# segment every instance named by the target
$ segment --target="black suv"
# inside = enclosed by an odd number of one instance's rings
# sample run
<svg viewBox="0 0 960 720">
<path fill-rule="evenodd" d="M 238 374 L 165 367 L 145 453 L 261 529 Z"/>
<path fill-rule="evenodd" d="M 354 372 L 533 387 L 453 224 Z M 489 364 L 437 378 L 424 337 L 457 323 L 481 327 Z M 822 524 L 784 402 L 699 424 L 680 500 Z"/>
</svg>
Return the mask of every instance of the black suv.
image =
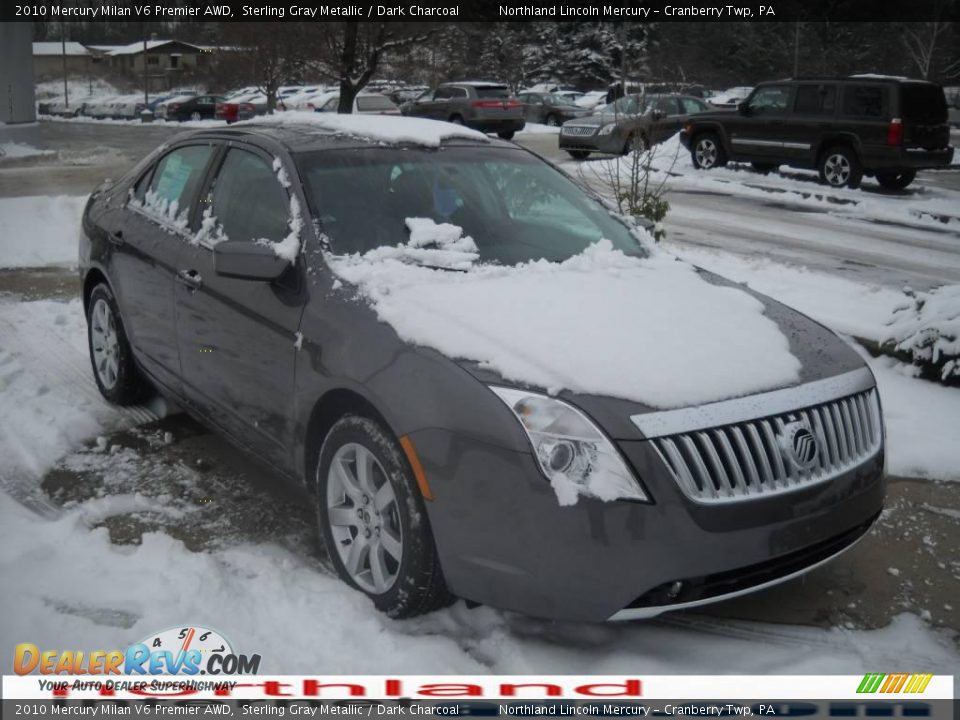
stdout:
<svg viewBox="0 0 960 720">
<path fill-rule="evenodd" d="M 822 181 L 834 187 L 858 187 L 864 175 L 873 176 L 886 188 L 903 189 L 913 181 L 917 170 L 949 166 L 954 153 L 949 141 L 948 109 L 941 86 L 925 81 L 870 75 L 841 78 L 803 78 L 761 83 L 735 111 L 705 112 L 689 119 L 681 134 L 681 141 L 691 152 L 694 166 L 707 170 L 732 161 L 751 162 L 759 171 L 769 171 L 782 164 L 803 168 L 817 168 Z"/>
</svg>

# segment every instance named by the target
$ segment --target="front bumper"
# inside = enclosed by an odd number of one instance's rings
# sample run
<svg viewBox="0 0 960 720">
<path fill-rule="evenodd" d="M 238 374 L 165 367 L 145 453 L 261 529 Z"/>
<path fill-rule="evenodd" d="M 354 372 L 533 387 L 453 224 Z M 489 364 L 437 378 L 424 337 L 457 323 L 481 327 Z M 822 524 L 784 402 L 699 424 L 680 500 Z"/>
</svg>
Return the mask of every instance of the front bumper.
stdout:
<svg viewBox="0 0 960 720">
<path fill-rule="evenodd" d="M 719 600 L 790 578 L 830 558 L 860 538 L 884 506 L 883 451 L 830 481 L 779 495 L 723 505 L 703 505 L 685 497 L 650 440 L 622 441 L 618 445 L 653 500 L 652 504 L 602 501 L 581 497 L 573 507 L 561 507 L 531 455 L 475 442 L 437 428 L 411 434 L 434 494 L 428 512 L 447 584 L 455 595 L 474 601 L 545 618 L 585 621 L 647 617 L 668 610 Z M 679 580 L 684 589 L 671 598 L 669 591 Z"/>
<path fill-rule="evenodd" d="M 618 130 L 599 136 L 597 127 L 592 134 L 586 135 L 565 133 L 562 126 L 559 138 L 559 146 L 561 150 L 569 150 L 618 154 L 622 151 L 625 141 Z"/>
</svg>

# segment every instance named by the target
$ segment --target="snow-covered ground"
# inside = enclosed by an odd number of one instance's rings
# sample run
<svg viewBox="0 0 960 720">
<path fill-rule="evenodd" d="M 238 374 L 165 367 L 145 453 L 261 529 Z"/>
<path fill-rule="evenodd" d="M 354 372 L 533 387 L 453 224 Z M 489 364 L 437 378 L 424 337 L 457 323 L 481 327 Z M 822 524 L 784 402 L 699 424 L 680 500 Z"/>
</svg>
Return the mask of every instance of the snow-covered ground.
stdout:
<svg viewBox="0 0 960 720">
<path fill-rule="evenodd" d="M 414 621 L 394 621 L 377 614 L 366 600 L 331 576 L 311 548 L 282 542 L 237 540 L 197 551 L 161 527 L 145 530 L 139 543 L 115 544 L 105 523 L 112 517 L 189 514 L 193 510 L 181 499 L 152 495 L 149 484 L 138 485 L 133 478 L 145 468 L 141 456 L 93 439 L 155 418 L 160 409 L 114 409 L 101 400 L 91 379 L 80 301 L 26 300 L 0 294 L 0 489 L 0 577 L 14 579 L 0 586 L 0 654 L 9 657 L 14 643 L 28 641 L 45 647 L 104 648 L 123 646 L 154 631 L 187 621 L 217 627 L 244 652 L 262 653 L 264 672 L 391 673 L 527 673 L 856 673 L 891 667 L 960 668 L 955 634 L 934 629 L 915 614 L 899 614 L 888 627 L 874 631 L 773 625 L 682 615 L 651 623 L 615 627 L 549 623 L 487 609 L 467 610 L 463 604 Z M 727 253 L 668 243 L 667 250 L 791 304 L 845 335 L 879 337 L 900 292 L 768 260 L 747 260 Z M 906 366 L 883 358 L 870 361 L 878 379 L 888 431 L 889 469 L 894 474 L 960 480 L 960 392 L 917 379 Z M 76 227 L 84 197 L 30 197 L 0 200 L 0 266 L 8 268 L 76 262 Z M 46 501 L 38 489 L 40 477 L 66 454 L 111 478 L 94 497 L 62 506 Z M 944 557 L 952 570 L 935 580 L 946 584 L 958 571 L 955 558 Z M 183 465 L 184 482 L 190 482 L 189 466 Z M 75 454 L 86 440 L 93 448 Z"/>
<path fill-rule="evenodd" d="M 0 160 L 5 159 L 17 159 L 42 155 L 50 155 L 54 152 L 50 150 L 41 150 L 27 144 L 11 142 L 0 143 Z"/>
</svg>

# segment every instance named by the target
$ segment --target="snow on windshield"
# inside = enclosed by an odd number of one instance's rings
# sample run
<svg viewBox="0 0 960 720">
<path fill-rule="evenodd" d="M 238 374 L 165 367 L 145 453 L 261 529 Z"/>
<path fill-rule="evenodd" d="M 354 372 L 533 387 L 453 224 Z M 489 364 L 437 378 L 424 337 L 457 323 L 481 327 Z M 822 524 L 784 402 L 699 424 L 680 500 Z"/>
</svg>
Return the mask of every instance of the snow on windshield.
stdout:
<svg viewBox="0 0 960 720">
<path fill-rule="evenodd" d="M 389 143 L 409 143 L 432 147 L 439 146 L 445 138 L 464 138 L 487 141 L 488 139 L 483 133 L 450 123 L 411 117 L 365 115 L 344 115 L 333 113 L 321 113 L 301 111 L 289 111 L 284 113 L 254 118 L 243 124 L 292 125 L 310 125 L 322 130 Z"/>
<path fill-rule="evenodd" d="M 655 408 L 683 407 L 785 386 L 798 381 L 801 365 L 776 323 L 764 316 L 764 304 L 740 288 L 718 286 L 704 280 L 694 267 L 658 251 L 646 258 L 630 257 L 603 239 L 562 263 L 535 261 L 515 266 L 475 265 L 466 272 L 450 272 L 406 263 L 394 256 L 375 253 L 328 259 L 335 273 L 358 288 L 382 321 L 389 323 L 403 340 L 438 350 L 448 356 L 475 361 L 501 375 L 506 380 L 546 388 L 551 394 L 564 390 L 634 400 Z"/>
</svg>

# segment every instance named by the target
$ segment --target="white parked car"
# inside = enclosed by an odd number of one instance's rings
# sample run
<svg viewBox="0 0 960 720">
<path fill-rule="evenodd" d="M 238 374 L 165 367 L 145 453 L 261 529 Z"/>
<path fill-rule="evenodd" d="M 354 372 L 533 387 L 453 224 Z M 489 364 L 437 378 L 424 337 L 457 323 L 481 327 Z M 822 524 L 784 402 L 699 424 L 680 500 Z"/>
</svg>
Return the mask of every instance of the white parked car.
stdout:
<svg viewBox="0 0 960 720">
<path fill-rule="evenodd" d="M 390 98 L 378 93 L 367 93 L 361 92 L 354 100 L 353 113 L 361 114 L 401 115 L 400 109 Z M 301 105 L 290 109 L 311 110 L 319 112 L 336 112 L 339 104 L 339 91 L 328 91 L 303 98 Z"/>
<path fill-rule="evenodd" d="M 747 86 L 741 86 L 728 89 L 708 98 L 707 102 L 716 107 L 735 107 L 750 95 L 754 88 Z"/>
<path fill-rule="evenodd" d="M 574 102 L 577 106 L 588 109 L 593 109 L 600 105 L 605 104 L 607 94 L 607 90 L 601 90 L 597 91 L 591 91 L 584 93 L 577 99 Z"/>
</svg>

